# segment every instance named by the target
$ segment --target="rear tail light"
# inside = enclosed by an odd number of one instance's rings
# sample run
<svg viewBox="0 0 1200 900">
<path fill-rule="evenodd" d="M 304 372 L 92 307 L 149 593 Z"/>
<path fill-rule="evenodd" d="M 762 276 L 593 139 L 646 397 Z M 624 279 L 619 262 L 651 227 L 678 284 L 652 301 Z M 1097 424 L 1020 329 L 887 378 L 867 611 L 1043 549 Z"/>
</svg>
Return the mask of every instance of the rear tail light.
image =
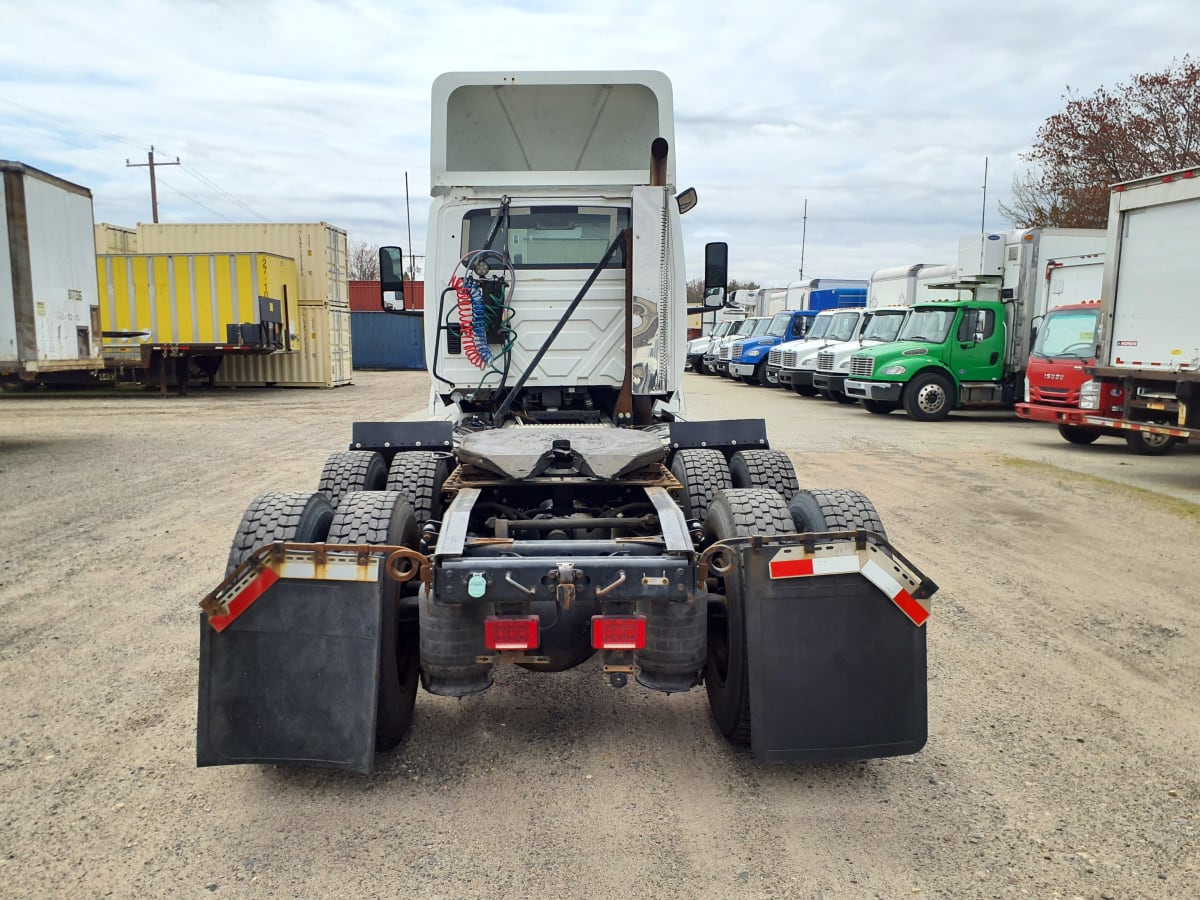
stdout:
<svg viewBox="0 0 1200 900">
<path fill-rule="evenodd" d="M 646 642 L 646 621 L 644 616 L 619 617 L 615 616 L 593 616 L 592 621 L 592 644 L 595 649 L 616 650 L 644 649 Z"/>
<path fill-rule="evenodd" d="M 485 620 L 485 644 L 486 648 L 502 651 L 536 649 L 539 645 L 539 621 L 537 616 L 513 617 L 488 616 Z"/>
</svg>

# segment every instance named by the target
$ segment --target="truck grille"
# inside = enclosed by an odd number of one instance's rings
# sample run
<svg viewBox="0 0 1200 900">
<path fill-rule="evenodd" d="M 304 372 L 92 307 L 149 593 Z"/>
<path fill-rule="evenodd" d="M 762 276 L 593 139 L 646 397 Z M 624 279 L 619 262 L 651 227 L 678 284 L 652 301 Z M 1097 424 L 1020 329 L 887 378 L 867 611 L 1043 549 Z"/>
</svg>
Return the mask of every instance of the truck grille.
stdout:
<svg viewBox="0 0 1200 900">
<path fill-rule="evenodd" d="M 730 360 L 732 355 L 733 345 L 725 345 L 720 349 L 719 358 L 724 361 Z"/>
<path fill-rule="evenodd" d="M 787 368 L 794 368 L 796 365 L 798 357 L 798 352 L 795 350 L 790 350 L 782 352 L 781 366 Z"/>
<path fill-rule="evenodd" d="M 782 365 L 783 351 L 777 348 L 770 350 L 768 357 L 768 365 L 771 366 L 778 367 Z"/>
<path fill-rule="evenodd" d="M 1079 393 L 1078 389 L 1039 387 L 1031 384 L 1030 402 L 1038 402 L 1050 405 L 1072 407 L 1077 407 L 1079 403 Z"/>
<path fill-rule="evenodd" d="M 870 357 L 855 356 L 851 359 L 849 372 L 852 376 L 868 377 L 873 375 L 874 367 L 874 359 Z"/>
<path fill-rule="evenodd" d="M 818 354 L 816 367 L 818 371 L 827 372 L 832 372 L 834 367 L 834 353 L 829 351 L 823 351 Z"/>
</svg>

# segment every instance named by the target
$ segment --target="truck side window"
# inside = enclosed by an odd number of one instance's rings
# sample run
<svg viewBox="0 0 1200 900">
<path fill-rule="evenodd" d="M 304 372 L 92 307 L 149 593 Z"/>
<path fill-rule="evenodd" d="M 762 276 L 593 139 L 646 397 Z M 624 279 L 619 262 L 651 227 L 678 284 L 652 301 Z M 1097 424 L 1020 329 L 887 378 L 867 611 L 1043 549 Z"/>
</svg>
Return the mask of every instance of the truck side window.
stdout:
<svg viewBox="0 0 1200 900">
<path fill-rule="evenodd" d="M 960 323 L 957 337 L 960 342 L 972 342 L 978 333 L 984 341 L 993 335 L 995 324 L 995 314 L 993 310 L 987 309 L 966 310 Z"/>
</svg>

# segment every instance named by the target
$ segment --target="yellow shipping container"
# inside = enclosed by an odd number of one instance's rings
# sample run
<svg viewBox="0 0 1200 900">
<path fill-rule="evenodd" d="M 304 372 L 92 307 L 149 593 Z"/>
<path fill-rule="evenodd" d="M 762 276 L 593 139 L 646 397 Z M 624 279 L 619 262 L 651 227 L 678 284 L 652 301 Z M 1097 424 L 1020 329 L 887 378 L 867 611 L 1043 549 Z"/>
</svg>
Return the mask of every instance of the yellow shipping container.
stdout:
<svg viewBox="0 0 1200 900">
<path fill-rule="evenodd" d="M 170 253 L 181 254 L 237 252 L 267 252 L 291 258 L 296 262 L 299 287 L 297 302 L 301 305 L 348 305 L 348 247 L 346 231 L 325 222 L 316 223 L 139 223 L 137 227 L 138 250 L 143 253 Z"/>
<path fill-rule="evenodd" d="M 294 347 L 298 324 L 298 277 L 293 259 L 266 253 L 212 253 L 208 254 L 104 254 L 96 256 L 104 355 L 109 361 L 135 363 L 143 357 L 142 347 L 165 347 L 196 354 L 206 349 L 221 351 L 232 342 L 226 326 L 282 322 L 282 346 Z"/>
<path fill-rule="evenodd" d="M 328 304 L 323 306 L 305 305 L 300 307 L 299 347 L 295 352 L 253 356 L 227 357 L 216 377 L 216 385 L 236 386 L 333 387 L 352 383 L 351 318 L 349 308 Z"/>
</svg>

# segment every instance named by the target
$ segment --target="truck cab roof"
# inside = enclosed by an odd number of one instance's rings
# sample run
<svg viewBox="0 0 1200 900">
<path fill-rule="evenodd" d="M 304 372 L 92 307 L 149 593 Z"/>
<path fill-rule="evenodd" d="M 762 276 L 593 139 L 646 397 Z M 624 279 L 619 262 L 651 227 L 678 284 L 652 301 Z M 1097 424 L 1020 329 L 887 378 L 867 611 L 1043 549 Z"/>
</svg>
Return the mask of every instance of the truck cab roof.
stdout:
<svg viewBox="0 0 1200 900">
<path fill-rule="evenodd" d="M 433 84 L 431 142 L 431 186 L 435 197 L 457 187 L 629 186 L 648 183 L 649 147 L 659 137 L 671 147 L 674 141 L 672 88 L 668 77 L 659 71 L 455 72 L 440 75 Z M 674 152 L 666 157 L 666 185 L 673 188 L 675 181 Z"/>
</svg>

